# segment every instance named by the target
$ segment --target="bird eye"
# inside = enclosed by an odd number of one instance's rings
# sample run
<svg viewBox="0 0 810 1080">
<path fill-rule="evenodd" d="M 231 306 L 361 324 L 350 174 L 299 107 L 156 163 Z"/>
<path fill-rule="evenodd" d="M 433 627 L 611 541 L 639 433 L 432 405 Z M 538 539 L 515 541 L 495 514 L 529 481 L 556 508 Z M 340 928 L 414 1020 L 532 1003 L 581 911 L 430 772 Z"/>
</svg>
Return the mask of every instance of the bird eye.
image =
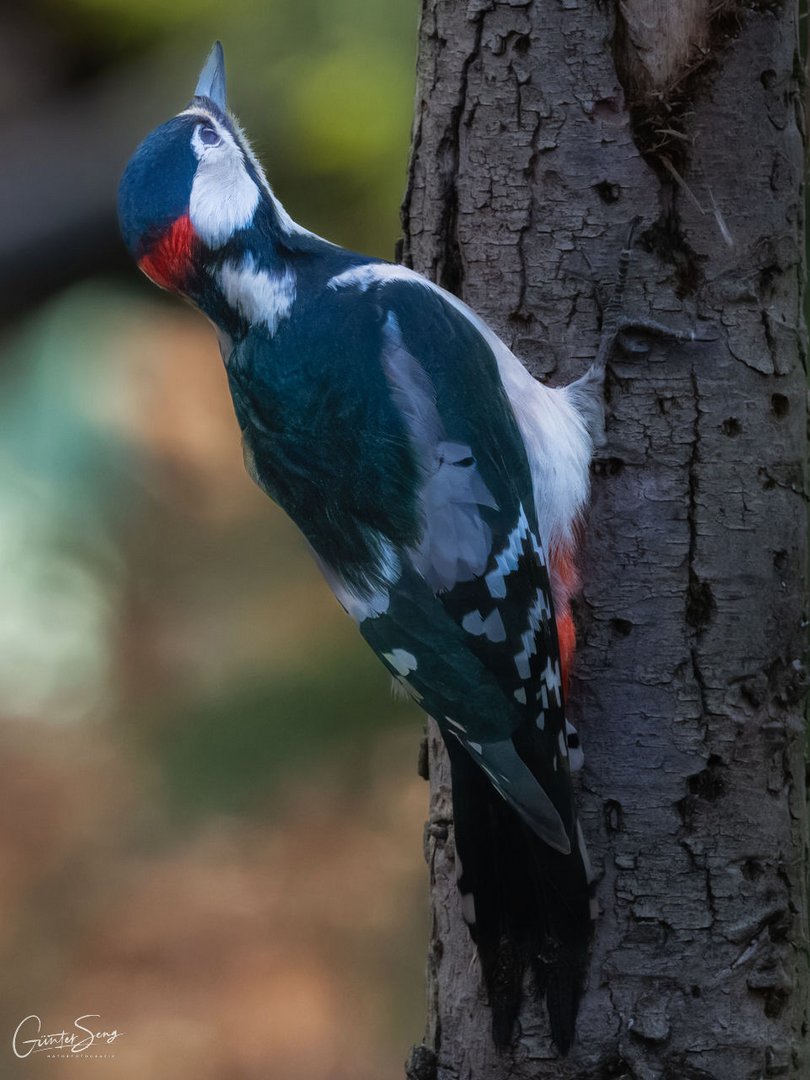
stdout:
<svg viewBox="0 0 810 1080">
<path fill-rule="evenodd" d="M 212 126 L 204 125 L 199 128 L 199 136 L 202 143 L 207 146 L 213 146 L 218 145 L 221 141 L 220 135 L 218 133 Z"/>
</svg>

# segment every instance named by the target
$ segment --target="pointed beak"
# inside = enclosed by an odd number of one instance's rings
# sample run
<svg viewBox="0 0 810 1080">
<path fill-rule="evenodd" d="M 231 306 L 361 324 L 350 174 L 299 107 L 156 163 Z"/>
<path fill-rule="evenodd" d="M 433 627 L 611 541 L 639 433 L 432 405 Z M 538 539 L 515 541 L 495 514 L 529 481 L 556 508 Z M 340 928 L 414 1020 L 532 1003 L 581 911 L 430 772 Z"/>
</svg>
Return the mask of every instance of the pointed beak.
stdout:
<svg viewBox="0 0 810 1080">
<path fill-rule="evenodd" d="M 210 52 L 199 77 L 195 92 L 195 97 L 207 97 L 222 110 L 226 111 L 226 88 L 224 58 L 223 48 L 220 42 L 216 41 Z"/>
</svg>

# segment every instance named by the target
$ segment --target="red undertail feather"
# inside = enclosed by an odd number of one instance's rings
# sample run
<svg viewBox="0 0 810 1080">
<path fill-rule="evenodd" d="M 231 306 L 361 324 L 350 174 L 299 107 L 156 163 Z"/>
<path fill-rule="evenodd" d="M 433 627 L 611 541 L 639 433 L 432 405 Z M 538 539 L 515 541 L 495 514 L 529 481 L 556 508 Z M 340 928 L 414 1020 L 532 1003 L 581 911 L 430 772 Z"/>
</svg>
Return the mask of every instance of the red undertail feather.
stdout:
<svg viewBox="0 0 810 1080">
<path fill-rule="evenodd" d="M 569 674 L 573 663 L 576 646 L 576 636 L 573 618 L 570 608 L 569 597 L 577 592 L 579 582 L 573 546 L 554 548 L 550 557 L 552 583 L 555 601 L 556 622 L 560 660 L 563 693 L 567 698 Z"/>
</svg>

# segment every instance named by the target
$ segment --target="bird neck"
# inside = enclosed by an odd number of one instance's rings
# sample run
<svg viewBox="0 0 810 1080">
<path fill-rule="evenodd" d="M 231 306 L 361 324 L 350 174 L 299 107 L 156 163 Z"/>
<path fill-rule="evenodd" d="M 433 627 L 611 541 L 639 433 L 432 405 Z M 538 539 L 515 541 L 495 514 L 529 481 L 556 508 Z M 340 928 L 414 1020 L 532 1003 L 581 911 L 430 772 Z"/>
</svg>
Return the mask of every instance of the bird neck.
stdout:
<svg viewBox="0 0 810 1080">
<path fill-rule="evenodd" d="M 217 249 L 203 248 L 197 270 L 188 283 L 186 294 L 231 340 L 238 340 L 250 330 L 257 330 L 273 336 L 290 313 L 296 294 L 296 276 L 294 267 L 310 234 L 289 231 L 279 217 L 273 204 L 262 200 L 250 227 L 238 231 L 231 239 Z"/>
</svg>

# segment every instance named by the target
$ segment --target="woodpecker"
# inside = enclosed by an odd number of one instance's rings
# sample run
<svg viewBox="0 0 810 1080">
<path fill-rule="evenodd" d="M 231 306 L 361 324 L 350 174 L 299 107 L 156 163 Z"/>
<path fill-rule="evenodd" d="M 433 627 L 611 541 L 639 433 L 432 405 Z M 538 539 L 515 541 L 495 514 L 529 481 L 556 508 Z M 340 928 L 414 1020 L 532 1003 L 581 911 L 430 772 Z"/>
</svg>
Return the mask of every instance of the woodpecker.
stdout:
<svg viewBox="0 0 810 1080">
<path fill-rule="evenodd" d="M 563 1054 L 571 1046 L 592 928 L 592 877 L 570 777 L 583 762 L 577 734 L 564 715 L 567 686 L 576 644 L 570 601 L 577 586 L 577 527 L 589 492 L 589 465 L 603 428 L 603 384 L 606 358 L 623 324 L 614 320 L 591 367 L 578 380 L 556 389 L 537 382 L 496 334 L 461 300 L 410 269 L 338 247 L 295 223 L 278 200 L 226 101 L 223 51 L 216 42 L 188 106 L 145 137 L 125 169 L 119 192 L 120 227 L 129 252 L 150 280 L 196 305 L 216 327 L 250 476 L 300 527 L 333 593 L 396 681 L 436 720 L 450 756 L 456 864 L 463 915 L 476 945 L 497 1047 L 509 1046 L 526 985 L 547 1002 L 552 1041 Z"/>
</svg>

